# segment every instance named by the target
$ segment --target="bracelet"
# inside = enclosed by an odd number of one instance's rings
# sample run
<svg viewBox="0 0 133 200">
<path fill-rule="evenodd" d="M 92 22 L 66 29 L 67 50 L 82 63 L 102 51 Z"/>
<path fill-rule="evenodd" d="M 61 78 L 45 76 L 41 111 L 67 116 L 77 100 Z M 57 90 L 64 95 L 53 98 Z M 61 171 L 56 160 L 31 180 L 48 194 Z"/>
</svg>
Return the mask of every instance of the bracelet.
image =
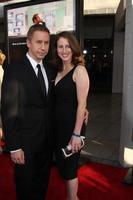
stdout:
<svg viewBox="0 0 133 200">
<path fill-rule="evenodd" d="M 72 136 L 79 137 L 81 137 L 79 134 L 73 133 Z"/>
</svg>

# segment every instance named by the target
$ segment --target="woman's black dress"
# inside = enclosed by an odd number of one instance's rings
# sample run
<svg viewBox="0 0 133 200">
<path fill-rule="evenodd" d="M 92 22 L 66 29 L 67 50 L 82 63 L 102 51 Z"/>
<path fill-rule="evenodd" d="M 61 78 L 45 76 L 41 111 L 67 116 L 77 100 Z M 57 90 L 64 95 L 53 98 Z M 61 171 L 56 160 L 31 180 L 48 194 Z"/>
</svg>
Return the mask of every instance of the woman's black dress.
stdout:
<svg viewBox="0 0 133 200">
<path fill-rule="evenodd" d="M 69 180 L 74 178 L 77 177 L 78 162 L 79 158 L 79 153 L 76 153 L 69 157 L 65 158 L 63 156 L 61 149 L 67 146 L 71 138 L 75 125 L 76 118 L 77 104 L 77 100 L 76 85 L 72 78 L 75 67 L 74 67 L 55 85 L 55 95 L 56 99 L 55 108 L 55 133 L 56 153 L 56 159 L 58 168 L 60 173 L 64 179 Z"/>
</svg>

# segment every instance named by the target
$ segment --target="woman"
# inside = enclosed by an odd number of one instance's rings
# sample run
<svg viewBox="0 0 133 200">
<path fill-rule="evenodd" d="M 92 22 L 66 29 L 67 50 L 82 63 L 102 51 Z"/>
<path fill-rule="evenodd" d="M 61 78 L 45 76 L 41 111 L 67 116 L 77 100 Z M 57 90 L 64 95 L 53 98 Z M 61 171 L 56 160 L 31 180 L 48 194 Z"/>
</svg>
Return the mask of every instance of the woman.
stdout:
<svg viewBox="0 0 133 200">
<path fill-rule="evenodd" d="M 89 88 L 89 78 L 85 67 L 85 63 L 78 43 L 76 39 L 72 33 L 64 31 L 58 34 L 56 40 L 55 51 L 56 65 L 58 68 L 58 72 L 55 81 L 55 95 L 56 99 L 55 110 L 55 129 L 56 151 L 56 155 L 57 165 L 60 173 L 62 177 L 66 180 L 67 190 L 67 200 L 78 200 L 77 192 L 78 190 L 78 180 L 77 176 L 78 162 L 80 154 L 81 146 L 81 137 L 84 133 L 84 117 L 86 109 L 86 104 Z M 68 144 L 71 145 L 72 150 L 73 154 L 65 159 L 64 158 L 61 149 L 67 146 Z"/>
<path fill-rule="evenodd" d="M 1 98 L 1 85 L 3 77 L 3 65 L 6 58 L 5 54 L 3 53 L 1 49 L 0 50 L 0 100 Z M 3 137 L 2 124 L 1 119 L 1 115 L 0 118 L 0 142 Z M 0 153 L 2 151 L 2 147 L 0 145 Z"/>
</svg>

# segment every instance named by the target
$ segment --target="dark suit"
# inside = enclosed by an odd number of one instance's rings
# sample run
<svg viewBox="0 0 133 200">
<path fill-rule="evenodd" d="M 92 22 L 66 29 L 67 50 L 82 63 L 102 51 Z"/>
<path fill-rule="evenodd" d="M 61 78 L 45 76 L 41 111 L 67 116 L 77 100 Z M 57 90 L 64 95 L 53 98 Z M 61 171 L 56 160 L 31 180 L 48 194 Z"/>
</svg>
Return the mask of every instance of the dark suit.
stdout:
<svg viewBox="0 0 133 200">
<path fill-rule="evenodd" d="M 39 81 L 29 61 L 26 57 L 23 63 L 17 63 L 10 66 L 5 69 L 3 81 L 2 86 L 2 93 L 1 108 L 3 128 L 7 145 L 8 150 L 10 151 L 18 149 L 23 149 L 25 156 L 25 165 L 15 165 L 15 176 L 18 199 L 25 200 L 44 200 L 44 196 L 46 192 L 50 169 L 51 161 L 52 148 L 51 144 L 52 140 L 50 123 L 51 117 L 50 113 L 52 108 L 52 99 L 51 94 L 52 80 L 55 75 L 47 66 L 46 71 L 49 82 L 49 89 L 47 97 L 43 95 L 43 93 L 39 84 Z"/>
</svg>

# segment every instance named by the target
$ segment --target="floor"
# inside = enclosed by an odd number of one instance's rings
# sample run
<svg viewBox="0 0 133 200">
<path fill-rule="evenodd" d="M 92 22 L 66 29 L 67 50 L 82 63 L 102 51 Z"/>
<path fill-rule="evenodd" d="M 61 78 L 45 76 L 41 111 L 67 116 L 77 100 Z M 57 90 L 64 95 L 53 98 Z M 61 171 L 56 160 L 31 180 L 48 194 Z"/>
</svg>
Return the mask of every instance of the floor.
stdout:
<svg viewBox="0 0 133 200">
<path fill-rule="evenodd" d="M 86 159 L 94 160 L 95 161 L 113 165 L 118 166 L 119 164 L 118 158 L 119 154 L 120 129 L 121 123 L 121 113 L 122 95 L 120 94 L 109 94 L 105 93 L 105 94 L 98 93 L 96 94 L 91 94 L 88 100 L 88 109 L 90 113 L 89 115 L 89 119 L 88 124 L 86 130 L 86 143 L 84 148 L 83 148 L 81 156 L 81 160 L 85 158 Z"/>
</svg>

